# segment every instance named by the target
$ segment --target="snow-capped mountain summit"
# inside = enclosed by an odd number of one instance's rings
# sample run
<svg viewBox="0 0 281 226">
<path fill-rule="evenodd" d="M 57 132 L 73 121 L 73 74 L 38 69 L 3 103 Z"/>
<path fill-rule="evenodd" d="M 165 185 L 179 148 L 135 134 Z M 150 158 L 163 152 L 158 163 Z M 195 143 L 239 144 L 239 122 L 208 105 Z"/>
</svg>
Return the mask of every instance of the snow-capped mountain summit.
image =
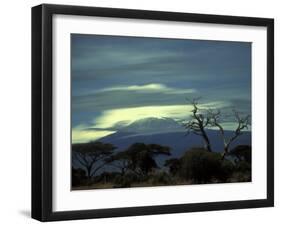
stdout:
<svg viewBox="0 0 281 226">
<path fill-rule="evenodd" d="M 145 118 L 137 120 L 126 126 L 118 130 L 121 132 L 142 134 L 149 133 L 159 133 L 176 132 L 180 132 L 184 131 L 182 126 L 176 121 L 173 119 L 169 118 L 165 118 L 147 117 L 149 118 Z"/>
</svg>

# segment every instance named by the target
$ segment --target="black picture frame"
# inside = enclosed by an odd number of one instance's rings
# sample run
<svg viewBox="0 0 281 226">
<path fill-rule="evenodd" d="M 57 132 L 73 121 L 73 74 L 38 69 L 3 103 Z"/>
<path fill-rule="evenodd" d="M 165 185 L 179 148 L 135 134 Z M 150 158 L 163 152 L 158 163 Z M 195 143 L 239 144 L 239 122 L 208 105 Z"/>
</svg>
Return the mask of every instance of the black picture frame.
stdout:
<svg viewBox="0 0 281 226">
<path fill-rule="evenodd" d="M 268 207 L 274 206 L 274 94 L 274 19 L 260 18 L 197 14 L 123 9 L 57 5 L 43 4 L 32 8 L 32 218 L 42 221 L 50 221 L 95 218 L 116 217 L 140 215 L 161 214 L 201 211 L 237 209 L 247 208 Z M 267 27 L 267 198 L 263 199 L 240 201 L 231 201 L 202 203 L 186 204 L 176 204 L 153 206 L 84 210 L 79 210 L 56 212 L 52 210 L 52 114 L 53 107 L 52 80 L 52 18 L 54 14 L 75 15 L 106 17 L 157 20 L 220 24 L 256 26 Z"/>
</svg>

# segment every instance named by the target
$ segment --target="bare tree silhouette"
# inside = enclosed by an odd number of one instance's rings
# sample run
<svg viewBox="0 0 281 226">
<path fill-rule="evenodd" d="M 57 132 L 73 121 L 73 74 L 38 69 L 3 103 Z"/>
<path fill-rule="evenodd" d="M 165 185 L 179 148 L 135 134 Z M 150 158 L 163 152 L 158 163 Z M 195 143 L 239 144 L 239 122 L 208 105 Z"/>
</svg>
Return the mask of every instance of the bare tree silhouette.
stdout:
<svg viewBox="0 0 281 226">
<path fill-rule="evenodd" d="M 188 130 L 188 134 L 190 132 L 192 132 L 197 135 L 202 137 L 204 141 L 205 145 L 205 147 L 208 151 L 212 152 L 212 150 L 209 138 L 207 134 L 206 129 L 209 125 L 210 127 L 210 119 L 209 114 L 199 109 L 198 104 L 198 100 L 201 98 L 199 97 L 191 100 L 189 100 L 187 99 L 193 107 L 192 112 L 191 118 L 189 121 L 185 122 L 183 122 L 184 127 Z"/>
<path fill-rule="evenodd" d="M 242 135 L 244 130 L 247 129 L 250 124 L 250 115 L 242 116 L 241 115 L 238 111 L 234 110 L 233 111 L 234 117 L 237 124 L 237 126 L 232 136 L 228 137 L 225 134 L 225 132 L 221 122 L 222 122 L 221 117 L 221 111 L 219 110 L 213 110 L 209 109 L 208 112 L 208 117 L 210 120 L 210 124 L 213 126 L 218 128 L 220 132 L 224 145 L 224 149 L 222 158 L 224 158 L 226 154 L 230 153 L 229 152 L 230 146 L 232 142 Z"/>
</svg>

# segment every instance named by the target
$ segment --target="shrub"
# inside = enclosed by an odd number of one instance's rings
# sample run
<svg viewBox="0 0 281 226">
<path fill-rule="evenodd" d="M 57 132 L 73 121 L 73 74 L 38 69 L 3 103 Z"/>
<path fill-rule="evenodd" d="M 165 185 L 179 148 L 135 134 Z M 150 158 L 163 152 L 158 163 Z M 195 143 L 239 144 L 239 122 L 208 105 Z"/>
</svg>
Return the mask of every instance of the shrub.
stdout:
<svg viewBox="0 0 281 226">
<path fill-rule="evenodd" d="M 151 174 L 149 177 L 149 183 L 151 183 L 153 185 L 169 185 L 173 184 L 173 182 L 171 176 L 166 172 L 157 172 L 159 173 Z"/>
<path fill-rule="evenodd" d="M 221 162 L 221 166 L 220 166 L 221 168 L 219 172 L 218 172 L 216 176 L 219 181 L 224 182 L 228 181 L 232 175 L 234 171 L 234 166 L 232 162 L 226 159 L 219 161 Z"/>
<path fill-rule="evenodd" d="M 248 162 L 244 161 L 240 161 L 242 162 L 237 162 L 236 165 L 235 170 L 240 172 L 243 173 L 247 172 L 251 172 L 251 166 Z"/>
<path fill-rule="evenodd" d="M 230 151 L 229 156 L 234 160 L 235 164 L 235 172 L 233 176 L 233 180 L 237 182 L 246 182 L 251 181 L 251 156 L 252 158 L 251 151 L 251 146 L 247 145 L 238 145 Z"/>
<path fill-rule="evenodd" d="M 86 176 L 86 171 L 80 168 L 75 169 L 75 168 L 72 167 L 72 186 L 77 186 L 86 184 L 87 177 Z"/>
<path fill-rule="evenodd" d="M 104 172 L 99 175 L 94 177 L 94 182 L 97 183 L 106 183 L 111 182 L 116 178 L 114 177 L 119 176 L 120 173 L 118 172 Z"/>
<path fill-rule="evenodd" d="M 181 166 L 181 162 L 180 159 L 176 158 L 169 158 L 171 159 L 167 159 L 164 164 L 164 166 L 169 168 L 170 175 L 171 173 L 173 176 L 177 175 Z"/>
<path fill-rule="evenodd" d="M 127 173 L 123 175 L 120 175 L 122 174 L 115 176 L 113 183 L 114 183 L 114 187 L 124 188 L 125 187 L 131 187 L 131 184 L 137 182 L 139 182 L 139 179 L 135 174 L 131 173 Z"/>
<path fill-rule="evenodd" d="M 234 157 L 236 161 L 241 162 L 239 161 L 244 161 L 248 163 L 249 164 L 251 164 L 251 157 L 252 159 L 251 150 L 251 146 L 247 145 L 239 145 L 237 146 L 230 151 L 229 156 L 230 156 Z"/>
<path fill-rule="evenodd" d="M 205 183 L 218 181 L 219 182 L 225 182 L 231 175 L 233 171 L 233 164 L 228 160 L 222 160 L 221 154 L 207 151 L 205 149 L 197 148 L 193 148 L 185 153 L 181 159 L 181 163 L 180 174 L 185 180 L 190 180 L 195 183 Z"/>
</svg>

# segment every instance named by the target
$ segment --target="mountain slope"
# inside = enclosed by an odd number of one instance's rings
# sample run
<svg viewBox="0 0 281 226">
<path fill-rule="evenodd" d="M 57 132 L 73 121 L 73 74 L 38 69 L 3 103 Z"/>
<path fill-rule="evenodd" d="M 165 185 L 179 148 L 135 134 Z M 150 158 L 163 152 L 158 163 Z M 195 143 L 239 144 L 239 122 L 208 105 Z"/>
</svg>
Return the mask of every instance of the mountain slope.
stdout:
<svg viewBox="0 0 281 226">
<path fill-rule="evenodd" d="M 154 143 L 163 145 L 171 147 L 171 153 L 173 157 L 178 157 L 182 155 L 185 151 L 193 147 L 200 147 L 205 146 L 201 137 L 192 133 L 188 134 L 187 136 L 185 132 L 175 132 L 147 134 L 138 134 L 119 132 L 115 133 L 100 139 L 99 141 L 103 142 L 110 143 L 116 146 L 118 151 L 123 150 L 130 146 L 131 144 L 139 142 L 149 144 Z M 220 134 L 215 130 L 207 130 L 207 133 L 210 139 L 212 148 L 214 151 L 219 152 L 223 150 L 223 143 L 221 139 Z M 231 148 L 239 144 L 246 144 L 251 145 L 251 132 L 246 132 L 237 139 L 237 140 L 232 143 Z M 225 131 L 226 135 L 229 136 L 234 132 L 231 131 Z"/>
</svg>

